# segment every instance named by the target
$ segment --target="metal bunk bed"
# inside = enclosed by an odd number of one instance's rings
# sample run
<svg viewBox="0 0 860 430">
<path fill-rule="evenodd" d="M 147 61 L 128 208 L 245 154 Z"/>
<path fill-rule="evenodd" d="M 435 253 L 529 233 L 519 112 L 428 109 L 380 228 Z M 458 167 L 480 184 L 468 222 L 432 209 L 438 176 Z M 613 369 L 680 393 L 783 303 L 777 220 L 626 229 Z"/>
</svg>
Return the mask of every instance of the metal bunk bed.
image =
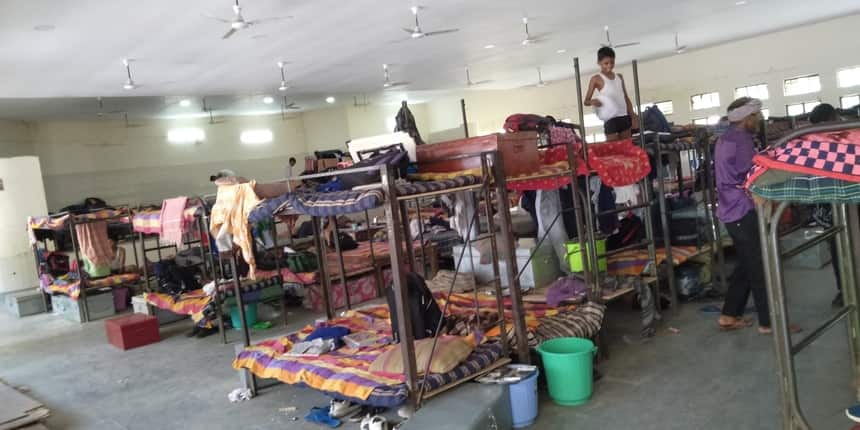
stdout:
<svg viewBox="0 0 860 430">
<path fill-rule="evenodd" d="M 82 260 L 80 247 L 75 226 L 100 222 L 129 225 L 129 234 L 118 239 L 122 241 L 130 239 L 136 268 L 140 266 L 135 237 L 131 230 L 131 212 L 127 204 L 109 209 L 116 214 L 108 216 L 91 216 L 102 210 L 93 211 L 93 213 L 75 214 L 68 212 L 59 213 L 45 217 L 47 224 L 43 227 L 36 227 L 31 224 L 29 228 L 36 230 L 51 230 L 55 231 L 64 230 L 68 232 L 74 260 L 74 272 L 77 277 L 77 298 L 72 291 L 65 293 L 55 293 L 68 295 L 78 301 L 79 319 L 80 323 L 90 322 L 90 314 L 87 302 L 87 290 L 94 288 L 89 278 L 84 276 L 85 272 L 82 267 Z M 42 274 L 41 262 L 38 253 L 42 250 L 47 250 L 47 246 L 43 248 L 38 248 L 38 243 L 34 243 L 33 248 L 37 274 Z M 97 288 L 114 288 L 124 286 L 134 286 L 140 278 L 136 276 L 136 280 L 101 285 Z M 47 307 L 50 293 L 42 289 L 44 299 Z M 59 226 L 51 226 L 52 221 L 60 221 Z"/>
<path fill-rule="evenodd" d="M 406 406 L 417 409 L 424 399 L 459 384 L 462 380 L 453 382 L 430 390 L 419 381 L 410 314 L 406 294 L 406 272 L 408 267 L 415 267 L 416 259 L 409 240 L 403 239 L 410 237 L 408 219 L 404 218 L 409 202 L 462 191 L 477 191 L 486 201 L 485 207 L 489 231 L 476 237 L 467 237 L 466 244 L 458 258 L 462 260 L 465 250 L 473 241 L 490 240 L 493 253 L 493 267 L 495 275 L 493 285 L 499 319 L 492 324 L 500 327 L 501 359 L 482 371 L 471 375 L 466 379 L 472 379 L 507 362 L 509 344 L 507 335 L 499 261 L 505 261 L 508 278 L 512 280 L 509 288 L 512 308 L 516 341 L 515 352 L 519 361 L 526 363 L 530 361 L 522 299 L 518 281 L 513 239 L 502 158 L 496 151 L 461 155 L 447 159 L 481 157 L 481 181 L 471 185 L 410 194 L 400 192 L 389 166 L 376 166 L 350 169 L 350 173 L 380 171 L 383 199 L 382 203 L 385 213 L 390 252 L 395 309 L 391 310 L 392 316 L 397 318 L 401 353 L 403 358 L 405 383 L 408 392 Z M 318 256 L 320 280 L 328 317 L 334 316 L 336 310 L 329 296 L 331 281 L 325 258 L 325 240 L 319 227 L 318 217 L 312 217 L 314 228 L 314 239 Z M 499 228 L 501 244 L 497 244 L 492 209 L 493 201 L 502 217 Z M 246 370 L 242 372 L 243 379 L 254 394 L 258 388 L 255 375 Z M 234 277 L 233 283 L 242 320 L 244 318 L 244 309 L 238 283 Z M 304 176 L 300 179 L 329 178 L 344 172 L 330 172 Z M 479 226 L 480 211 L 476 210 L 468 227 Z M 250 346 L 250 334 L 245 326 L 243 333 L 244 344 L 246 348 Z M 235 270 L 235 256 L 231 255 L 230 262 L 231 270 Z M 434 337 L 431 353 L 435 350 L 438 337 Z M 447 293 L 450 298 L 456 277 Z M 426 255 L 426 250 L 422 249 L 422 255 Z M 440 327 L 435 330 L 438 336 Z"/>
<path fill-rule="evenodd" d="M 858 201 L 851 199 L 844 201 L 797 202 L 766 200 L 760 195 L 756 202 L 765 274 L 765 281 L 769 297 L 771 320 L 783 410 L 783 428 L 810 430 L 811 426 L 805 417 L 800 403 L 794 357 L 842 320 L 846 320 L 848 331 L 848 343 L 855 391 L 860 399 L 860 338 L 857 334 L 860 329 L 860 310 L 858 306 L 859 292 L 857 282 L 860 276 L 857 270 L 860 265 L 860 225 L 858 221 Z M 789 325 L 789 315 L 781 261 L 835 237 L 837 256 L 840 262 L 841 284 L 845 305 L 819 326 L 797 342 L 792 342 Z M 833 226 L 815 237 L 788 250 L 781 250 L 779 220 L 786 208 L 792 204 L 829 203 L 833 204 Z M 860 121 L 813 126 L 797 130 L 784 136 L 768 148 L 776 148 L 799 137 L 814 133 L 833 132 L 860 128 Z"/>
<path fill-rule="evenodd" d="M 210 247 L 208 229 L 208 207 L 205 201 L 201 198 L 197 198 L 196 201 L 201 207 L 195 215 L 192 230 L 195 233 L 196 239 L 183 240 L 184 249 L 190 249 L 195 245 L 200 246 L 202 261 L 198 265 L 202 266 L 203 273 L 213 280 L 216 276 L 214 260 L 210 251 Z M 172 244 L 162 243 L 158 233 L 150 233 L 142 231 L 135 226 L 141 246 L 144 263 L 142 269 L 144 284 L 147 291 L 154 291 L 151 282 L 154 275 L 149 273 L 149 268 L 147 262 L 147 254 L 153 252 L 157 254 L 157 262 L 164 261 L 163 250 L 172 249 L 174 256 L 180 252 L 179 244 Z M 154 245 L 147 247 L 147 241 L 151 242 L 154 238 Z M 193 199 L 189 199 L 190 204 Z"/>
<path fill-rule="evenodd" d="M 653 183 L 648 175 L 639 182 L 640 192 L 643 202 L 639 204 L 594 214 L 590 205 L 585 204 L 585 229 L 580 231 L 586 231 L 587 249 L 596 249 L 595 224 L 596 217 L 605 215 L 616 214 L 635 209 L 644 209 L 646 238 L 639 243 L 603 253 L 591 252 L 587 255 L 589 262 L 585 267 L 598 267 L 599 258 L 608 257 L 626 251 L 647 247 L 650 261 L 650 271 L 645 280 L 647 284 L 653 284 L 656 292 L 659 288 L 656 243 L 654 234 L 651 209 L 654 204 L 659 205 L 663 234 L 663 240 L 666 248 L 667 262 L 667 282 L 669 286 L 671 296 L 670 301 L 672 309 L 677 312 L 677 294 L 673 272 L 672 255 L 665 198 L 663 173 L 661 169 L 657 169 L 657 191 L 656 200 L 653 196 Z M 641 113 L 638 61 L 633 60 L 634 101 L 639 119 L 639 130 L 644 129 L 643 119 Z M 577 87 L 577 103 L 580 124 L 584 124 L 584 115 L 579 58 L 574 58 L 574 68 Z M 587 279 L 589 285 L 596 292 L 600 291 L 600 279 L 599 272 L 593 271 Z M 649 145 L 643 132 L 638 139 L 641 148 L 645 149 Z M 584 159 L 588 160 L 588 144 L 584 139 L 583 144 L 583 151 Z M 584 193 L 584 201 L 591 202 L 591 191 L 586 187 Z M 663 156 L 659 143 L 655 147 L 655 151 L 658 161 Z M 659 298 L 655 301 L 659 310 L 660 304 L 659 295 L 655 295 Z"/>
</svg>

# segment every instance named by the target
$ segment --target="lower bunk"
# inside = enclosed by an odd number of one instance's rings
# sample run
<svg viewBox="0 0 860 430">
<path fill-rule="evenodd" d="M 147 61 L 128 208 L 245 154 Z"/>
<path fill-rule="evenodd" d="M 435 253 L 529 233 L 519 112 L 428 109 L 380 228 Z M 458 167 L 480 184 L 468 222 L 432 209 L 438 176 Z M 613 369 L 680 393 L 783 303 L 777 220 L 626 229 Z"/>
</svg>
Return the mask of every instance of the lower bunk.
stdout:
<svg viewBox="0 0 860 430">
<path fill-rule="evenodd" d="M 336 399 L 374 407 L 396 407 L 404 404 L 409 396 L 405 382 L 400 345 L 392 343 L 390 316 L 387 305 L 378 305 L 348 312 L 342 316 L 282 337 L 263 341 L 239 351 L 232 365 L 236 370 L 249 372 L 257 377 L 276 380 L 288 384 L 309 387 Z M 491 328 L 498 319 L 494 297 L 479 297 L 477 303 L 471 294 L 454 294 L 449 297 L 437 292 L 435 296 L 441 309 L 450 300 L 444 334 L 440 335 L 429 374 L 419 376 L 419 387 L 423 387 L 425 398 L 491 371 L 509 362 L 504 346 L 499 341 L 500 330 Z M 546 305 L 526 304 L 526 317 L 529 329 L 529 344 L 534 347 L 544 340 L 566 336 L 595 337 L 600 329 L 605 308 L 601 305 L 588 303 L 578 306 L 570 305 L 553 308 Z M 302 353 L 311 341 L 335 328 L 349 333 L 343 340 L 343 346 L 327 352 Z M 419 373 L 423 373 L 428 361 L 433 338 L 414 341 Z M 509 341 L 513 335 L 513 316 L 508 301 L 504 312 Z"/>
</svg>

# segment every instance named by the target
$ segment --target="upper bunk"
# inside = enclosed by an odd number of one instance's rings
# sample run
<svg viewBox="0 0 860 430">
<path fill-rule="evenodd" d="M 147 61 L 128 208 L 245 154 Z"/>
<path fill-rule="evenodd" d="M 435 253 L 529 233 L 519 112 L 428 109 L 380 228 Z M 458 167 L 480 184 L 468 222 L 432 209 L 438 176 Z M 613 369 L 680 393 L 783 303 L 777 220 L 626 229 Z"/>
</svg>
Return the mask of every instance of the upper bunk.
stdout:
<svg viewBox="0 0 860 430">
<path fill-rule="evenodd" d="M 754 165 L 749 175 L 745 186 L 756 196 L 765 200 L 809 204 L 838 203 L 860 203 L 860 121 L 855 121 L 835 123 L 805 127 L 788 134 L 768 148 L 755 156 L 753 160 Z"/>
</svg>

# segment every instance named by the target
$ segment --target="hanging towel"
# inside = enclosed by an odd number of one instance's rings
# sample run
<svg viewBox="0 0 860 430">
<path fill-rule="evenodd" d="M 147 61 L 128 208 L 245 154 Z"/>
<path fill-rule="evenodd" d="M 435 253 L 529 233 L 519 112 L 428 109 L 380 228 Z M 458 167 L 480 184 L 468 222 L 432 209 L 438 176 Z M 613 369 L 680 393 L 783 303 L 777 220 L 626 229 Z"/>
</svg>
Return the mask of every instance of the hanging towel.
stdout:
<svg viewBox="0 0 860 430">
<path fill-rule="evenodd" d="M 107 222 L 103 221 L 75 225 L 77 239 L 81 254 L 94 265 L 99 266 L 109 266 L 114 257 L 110 240 L 108 236 Z"/>
<path fill-rule="evenodd" d="M 254 190 L 256 182 L 252 180 L 248 183 L 219 186 L 215 204 L 211 210 L 210 223 L 210 233 L 217 236 L 222 229 L 233 237 L 233 243 L 241 248 L 243 257 L 249 266 L 249 275 L 251 279 L 255 279 L 255 272 L 256 266 L 253 251 L 253 242 L 248 223 L 248 216 L 260 201 Z"/>
<path fill-rule="evenodd" d="M 162 206 L 160 220 L 161 218 L 161 228 L 160 235 L 161 239 L 169 243 L 182 244 L 183 235 L 187 229 L 187 225 L 184 216 L 184 212 L 188 198 L 186 197 L 177 197 L 170 199 L 164 200 Z"/>
</svg>

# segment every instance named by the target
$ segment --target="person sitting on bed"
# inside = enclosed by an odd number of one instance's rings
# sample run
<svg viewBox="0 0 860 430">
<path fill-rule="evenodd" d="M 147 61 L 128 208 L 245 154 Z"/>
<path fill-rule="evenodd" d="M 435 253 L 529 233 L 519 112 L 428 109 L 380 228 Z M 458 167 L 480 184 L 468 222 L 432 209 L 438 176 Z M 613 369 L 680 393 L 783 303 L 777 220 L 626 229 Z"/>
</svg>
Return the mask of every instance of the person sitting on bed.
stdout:
<svg viewBox="0 0 860 430">
<path fill-rule="evenodd" d="M 599 119 L 604 121 L 604 129 L 607 141 L 611 141 L 630 138 L 632 126 L 636 117 L 632 104 L 626 92 L 623 75 L 614 72 L 616 54 L 613 49 L 608 47 L 599 48 L 597 55 L 600 69 L 599 74 L 593 76 L 590 80 L 584 104 L 588 106 L 593 106 Z M 598 95 L 592 99 L 595 90 L 599 91 Z"/>
<path fill-rule="evenodd" d="M 823 123 L 836 122 L 842 120 L 835 108 L 831 105 L 827 103 L 822 103 L 815 107 L 809 115 L 809 122 L 814 125 Z M 844 303 L 841 290 L 841 280 L 839 263 L 836 248 L 836 239 L 834 237 L 828 240 L 831 257 L 831 263 L 836 281 L 837 293 L 831 305 L 838 308 L 843 306 Z M 830 228 L 832 224 L 831 204 L 821 204 L 815 206 L 813 213 L 813 217 L 818 224 L 825 228 Z"/>
<path fill-rule="evenodd" d="M 715 147 L 714 160 L 718 204 L 717 216 L 724 225 L 733 241 L 737 256 L 737 264 L 730 283 L 718 323 L 720 330 L 734 330 L 750 327 L 753 323 L 743 318 L 748 298 L 752 294 L 758 318 L 758 331 L 763 334 L 772 333 L 761 248 L 758 220 L 753 200 L 743 187 L 748 171 L 752 168 L 755 149 L 754 138 L 758 131 L 762 120 L 762 101 L 744 96 L 732 102 L 728 108 L 729 129 L 720 137 Z"/>
</svg>

